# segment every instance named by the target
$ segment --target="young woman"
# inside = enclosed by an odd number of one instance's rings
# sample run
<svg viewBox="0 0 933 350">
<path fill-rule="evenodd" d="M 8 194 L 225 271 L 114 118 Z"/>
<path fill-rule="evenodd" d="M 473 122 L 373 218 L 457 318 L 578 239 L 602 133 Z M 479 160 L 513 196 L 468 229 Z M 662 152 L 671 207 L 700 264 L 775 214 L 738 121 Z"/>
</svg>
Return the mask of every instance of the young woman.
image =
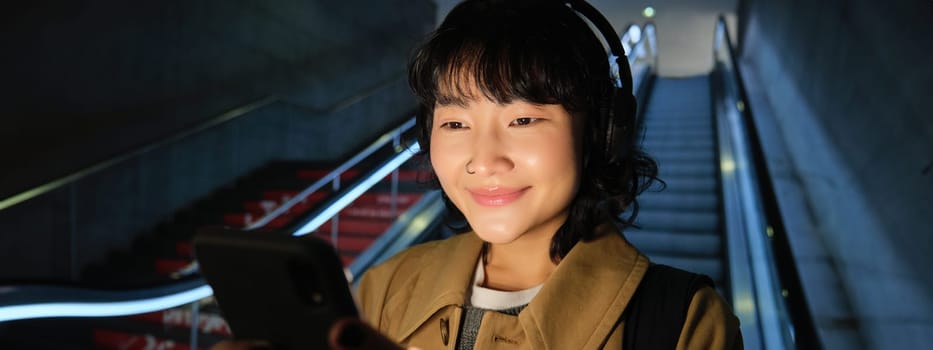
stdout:
<svg viewBox="0 0 933 350">
<path fill-rule="evenodd" d="M 580 1 L 534 0 L 468 0 L 454 8 L 427 42 L 418 50 L 410 65 L 410 83 L 423 108 L 417 119 L 420 141 L 454 221 L 465 222 L 464 232 L 449 239 L 414 246 L 363 275 L 358 295 L 366 321 L 342 320 L 330 331 L 334 348 L 396 348 L 400 345 L 425 349 L 619 349 L 636 343 L 628 328 L 641 320 L 625 313 L 643 282 L 651 262 L 626 241 L 620 230 L 635 218 L 618 219 L 624 208 L 637 207 L 636 196 L 651 184 L 657 172 L 656 164 L 636 147 L 631 138 L 635 111 L 630 74 L 623 56 L 614 70 L 603 42 L 580 14 L 592 9 Z M 686 304 L 670 343 L 678 349 L 730 349 L 742 347 L 737 318 L 709 284 L 686 290 Z"/>
<path fill-rule="evenodd" d="M 453 9 L 427 43 L 418 50 L 410 65 L 410 82 L 423 107 L 417 120 L 421 141 L 453 217 L 466 219 L 466 232 L 449 239 L 413 247 L 365 274 L 359 288 L 360 301 L 368 323 L 394 342 L 426 349 L 444 348 L 621 349 L 626 325 L 622 315 L 650 265 L 648 259 L 629 244 L 619 232 L 617 219 L 625 207 L 636 206 L 635 196 L 651 184 L 657 172 L 655 163 L 636 148 L 630 137 L 634 124 L 634 103 L 631 94 L 630 79 L 626 65 L 621 68 L 621 83 L 613 79 L 609 55 L 597 35 L 580 14 L 589 7 L 579 1 L 505 0 L 468 0 Z M 716 292 L 707 284 L 692 294 L 676 345 L 678 349 L 742 348 L 737 319 Z"/>
</svg>

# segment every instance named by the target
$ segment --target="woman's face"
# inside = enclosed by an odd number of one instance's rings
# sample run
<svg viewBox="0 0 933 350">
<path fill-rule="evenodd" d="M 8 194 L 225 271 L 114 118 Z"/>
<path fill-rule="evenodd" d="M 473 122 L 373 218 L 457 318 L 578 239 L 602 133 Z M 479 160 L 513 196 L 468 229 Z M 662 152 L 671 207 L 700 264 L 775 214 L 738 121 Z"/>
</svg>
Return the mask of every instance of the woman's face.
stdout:
<svg viewBox="0 0 933 350">
<path fill-rule="evenodd" d="M 567 218 L 569 205 L 579 186 L 579 125 L 561 105 L 538 105 L 518 100 L 508 104 L 499 104 L 481 97 L 463 105 L 435 106 L 430 142 L 430 159 L 442 187 L 449 198 L 465 216 L 473 230 L 485 241 L 497 244 L 509 243 L 527 236 L 552 236 Z"/>
</svg>

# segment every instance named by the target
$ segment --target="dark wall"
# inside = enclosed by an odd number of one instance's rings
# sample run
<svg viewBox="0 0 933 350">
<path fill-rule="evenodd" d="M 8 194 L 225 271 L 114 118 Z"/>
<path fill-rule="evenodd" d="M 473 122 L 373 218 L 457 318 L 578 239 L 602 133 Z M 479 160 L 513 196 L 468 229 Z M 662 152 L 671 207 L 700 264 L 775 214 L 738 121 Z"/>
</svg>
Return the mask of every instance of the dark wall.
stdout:
<svg viewBox="0 0 933 350">
<path fill-rule="evenodd" d="M 915 338 L 933 325 L 931 296 L 933 292 L 933 275 L 927 271 L 933 260 L 929 253 L 933 247 L 933 168 L 933 65 L 933 2 L 922 0 L 877 1 L 867 0 L 790 1 L 772 0 L 744 0 L 739 7 L 743 64 L 761 79 L 780 129 L 765 131 L 782 133 L 795 170 L 807 193 L 819 238 L 831 253 L 861 322 L 860 327 L 868 340 L 867 348 L 879 348 Z"/>
<path fill-rule="evenodd" d="M 273 101 L 229 121 L 142 152 L 35 199 L 0 210 L 0 279 L 68 280 L 78 277 L 81 267 L 129 244 L 132 238 L 202 196 L 271 160 L 337 160 L 408 117 L 414 103 L 403 75 L 410 50 L 434 25 L 434 4 L 429 1 L 296 1 L 163 1 L 157 2 L 85 1 L 37 2 L 8 10 L 0 37 L 6 54 L 0 56 L 4 104 L 3 125 L 0 129 L 0 199 L 147 145 L 172 139 L 180 133 L 261 99 Z"/>
<path fill-rule="evenodd" d="M 428 1 L 308 1 L 288 0 L 266 1 L 166 1 L 142 2 L 109 1 L 28 1 L 6 9 L 1 39 L 5 53 L 0 59 L 2 70 L 3 126 L 0 130 L 0 159 L 8 165 L 0 175 L 0 197 L 4 197 L 120 153 L 151 142 L 269 94 L 296 95 L 295 101 L 319 110 L 399 74 L 412 43 L 433 26 L 433 5 Z"/>
</svg>

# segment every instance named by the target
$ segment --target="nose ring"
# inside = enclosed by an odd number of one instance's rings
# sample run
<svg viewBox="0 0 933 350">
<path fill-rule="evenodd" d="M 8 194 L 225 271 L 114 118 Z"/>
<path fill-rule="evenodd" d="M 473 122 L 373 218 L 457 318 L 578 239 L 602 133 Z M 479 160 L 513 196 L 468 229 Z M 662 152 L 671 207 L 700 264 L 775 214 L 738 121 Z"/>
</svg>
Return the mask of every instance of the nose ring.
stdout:
<svg viewBox="0 0 933 350">
<path fill-rule="evenodd" d="M 472 160 L 467 163 L 466 164 L 465 169 L 467 174 L 471 174 L 471 175 L 476 173 L 475 170 L 471 170 L 470 167 L 471 162 L 472 164 Z"/>
</svg>

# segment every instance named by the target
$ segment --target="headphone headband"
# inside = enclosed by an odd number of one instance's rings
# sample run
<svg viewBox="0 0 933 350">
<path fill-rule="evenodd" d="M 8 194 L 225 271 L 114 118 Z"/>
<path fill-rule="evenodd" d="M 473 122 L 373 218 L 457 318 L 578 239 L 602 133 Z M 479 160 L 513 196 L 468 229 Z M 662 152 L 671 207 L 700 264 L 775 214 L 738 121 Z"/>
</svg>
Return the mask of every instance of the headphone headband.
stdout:
<svg viewBox="0 0 933 350">
<path fill-rule="evenodd" d="M 619 148 L 626 142 L 627 135 L 631 133 L 636 105 L 633 95 L 633 85 L 631 72 L 625 52 L 620 39 L 607 19 L 595 8 L 583 0 L 563 0 L 564 4 L 589 21 L 600 33 L 608 46 L 610 58 L 616 61 L 610 61 L 611 76 L 614 88 L 602 105 L 598 123 L 605 134 L 601 143 L 603 158 L 610 163 L 617 163 L 626 156 L 618 152 Z"/>
<path fill-rule="evenodd" d="M 615 65 L 618 70 L 618 75 L 614 77 L 616 86 L 627 91 L 632 91 L 632 78 L 625 51 L 615 30 L 606 18 L 590 4 L 582 0 L 564 0 L 565 4 L 588 20 L 593 24 L 603 37 L 610 50 L 610 54 L 615 58 Z"/>
</svg>

